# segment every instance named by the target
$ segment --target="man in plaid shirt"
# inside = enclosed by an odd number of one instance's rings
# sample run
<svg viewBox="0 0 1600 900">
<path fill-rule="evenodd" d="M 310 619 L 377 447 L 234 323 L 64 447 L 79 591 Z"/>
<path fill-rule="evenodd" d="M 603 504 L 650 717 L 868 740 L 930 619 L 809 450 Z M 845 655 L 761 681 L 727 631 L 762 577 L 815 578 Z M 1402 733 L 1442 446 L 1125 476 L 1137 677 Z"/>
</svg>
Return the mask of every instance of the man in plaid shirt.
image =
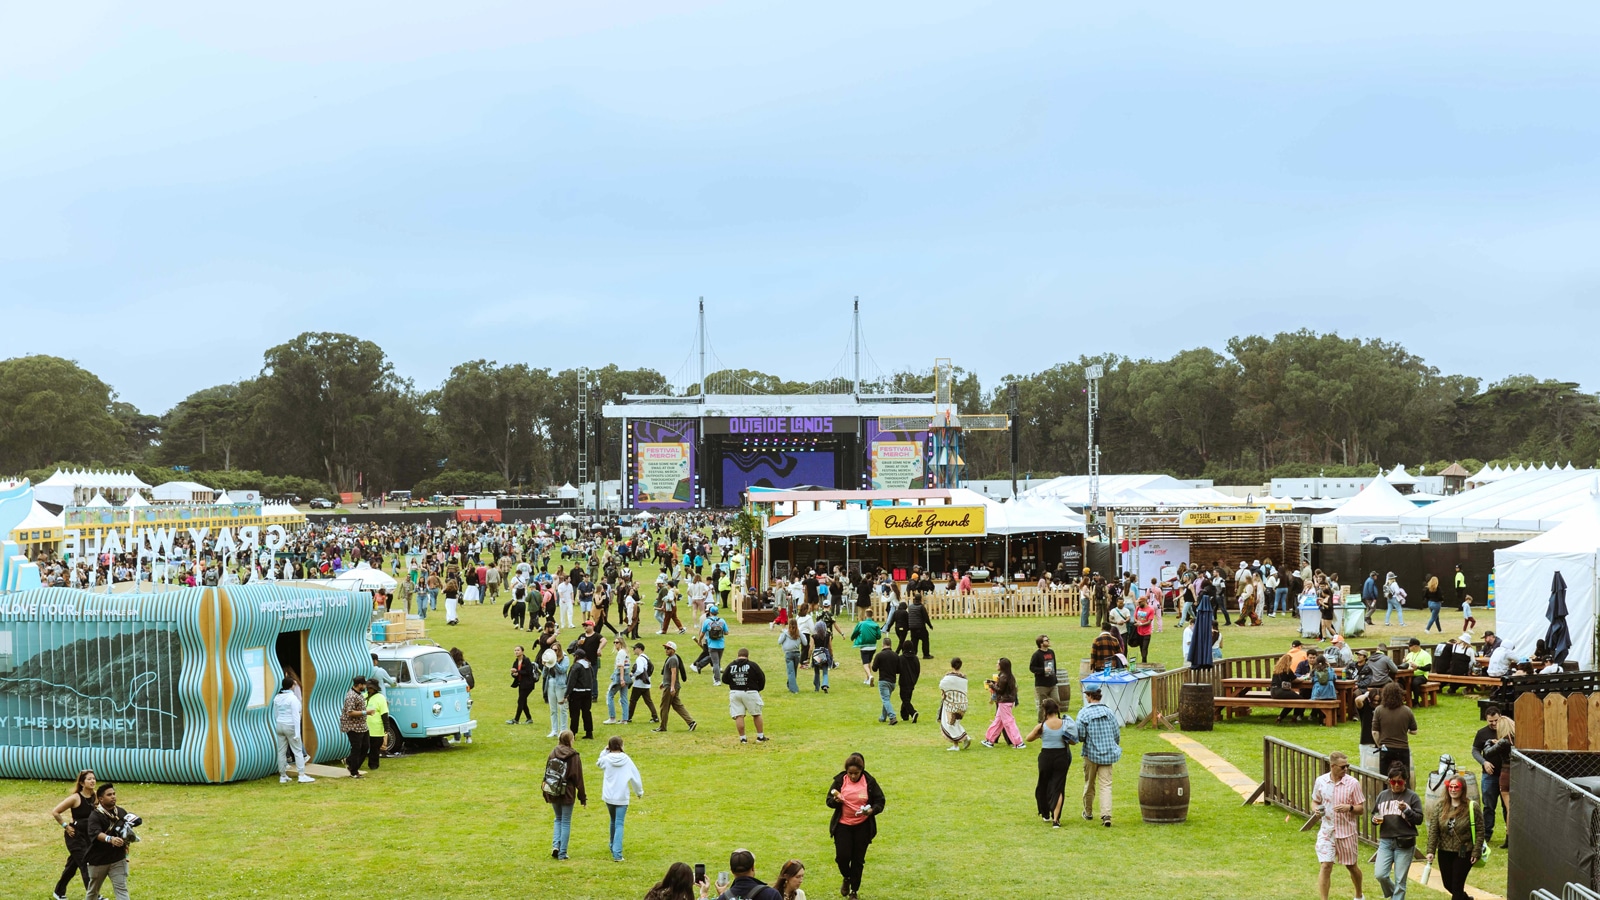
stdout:
<svg viewBox="0 0 1600 900">
<path fill-rule="evenodd" d="M 1121 759 L 1120 734 L 1120 719 L 1115 711 L 1102 703 L 1102 693 L 1100 687 L 1092 686 L 1084 690 L 1086 705 L 1077 718 L 1077 726 L 1082 744 L 1082 758 L 1084 763 L 1085 785 L 1083 796 L 1083 819 L 1092 822 L 1094 797 L 1098 792 L 1102 826 L 1111 827 L 1112 781 L 1112 766 Z"/>
<path fill-rule="evenodd" d="M 1098 674 L 1109 664 L 1116 665 L 1116 657 L 1123 652 L 1122 641 L 1111 625 L 1106 625 L 1094 640 L 1091 647 L 1090 668 L 1091 673 Z"/>
</svg>

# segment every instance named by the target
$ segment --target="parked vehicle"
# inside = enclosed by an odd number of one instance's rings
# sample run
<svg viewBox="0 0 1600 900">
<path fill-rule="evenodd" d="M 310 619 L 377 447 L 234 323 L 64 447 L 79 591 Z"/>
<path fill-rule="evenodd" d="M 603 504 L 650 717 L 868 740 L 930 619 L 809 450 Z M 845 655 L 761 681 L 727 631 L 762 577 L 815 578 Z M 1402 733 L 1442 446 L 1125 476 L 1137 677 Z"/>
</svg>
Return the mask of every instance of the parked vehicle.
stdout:
<svg viewBox="0 0 1600 900">
<path fill-rule="evenodd" d="M 398 746 L 402 741 L 417 742 L 430 741 L 442 746 L 446 737 L 452 735 L 465 737 L 475 730 L 477 724 L 472 717 L 472 700 L 466 684 L 447 651 L 431 640 L 420 639 L 394 643 L 375 643 L 370 646 L 378 658 L 377 664 L 398 682 L 384 690 L 390 711 L 386 727 L 389 746 Z"/>
<path fill-rule="evenodd" d="M 332 501 L 325 498 L 313 498 L 308 504 L 311 509 L 332 509 L 336 506 Z"/>
</svg>

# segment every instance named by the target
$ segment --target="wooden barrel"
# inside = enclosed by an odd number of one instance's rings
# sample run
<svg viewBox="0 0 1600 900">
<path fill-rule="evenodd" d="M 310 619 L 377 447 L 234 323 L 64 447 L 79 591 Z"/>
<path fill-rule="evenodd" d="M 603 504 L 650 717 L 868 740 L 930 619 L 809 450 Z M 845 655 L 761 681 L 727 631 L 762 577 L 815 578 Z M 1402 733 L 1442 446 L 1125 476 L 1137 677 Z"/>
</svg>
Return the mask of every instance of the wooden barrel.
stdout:
<svg viewBox="0 0 1600 900">
<path fill-rule="evenodd" d="M 1213 685 L 1205 682 L 1182 684 L 1180 692 L 1178 715 L 1180 728 L 1184 731 L 1199 731 L 1212 730 L 1214 725 Z"/>
<path fill-rule="evenodd" d="M 1185 756 L 1179 753 L 1147 753 L 1142 758 L 1139 785 L 1139 797 L 1142 819 L 1145 823 L 1160 824 L 1185 823 L 1189 806 L 1190 783 Z"/>
</svg>

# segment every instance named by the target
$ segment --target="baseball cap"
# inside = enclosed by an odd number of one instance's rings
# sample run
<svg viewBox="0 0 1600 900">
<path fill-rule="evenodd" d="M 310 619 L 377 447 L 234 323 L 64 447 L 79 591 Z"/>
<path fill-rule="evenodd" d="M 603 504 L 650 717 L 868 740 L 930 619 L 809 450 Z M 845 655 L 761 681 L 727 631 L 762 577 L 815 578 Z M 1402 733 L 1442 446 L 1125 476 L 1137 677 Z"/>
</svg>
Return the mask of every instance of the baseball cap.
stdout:
<svg viewBox="0 0 1600 900">
<path fill-rule="evenodd" d="M 1336 634 L 1331 638 L 1331 642 L 1336 644 L 1339 643 L 1343 643 L 1344 639 L 1342 635 Z"/>
<path fill-rule="evenodd" d="M 665 648 L 675 651 L 677 650 L 677 646 L 674 641 L 669 641 L 664 644 Z"/>
<path fill-rule="evenodd" d="M 595 623 L 593 620 L 586 620 L 581 624 L 586 627 L 593 627 Z"/>
<path fill-rule="evenodd" d="M 1101 688 L 1097 686 L 1091 686 L 1084 689 L 1083 693 L 1087 696 L 1098 698 L 1102 696 Z"/>
</svg>

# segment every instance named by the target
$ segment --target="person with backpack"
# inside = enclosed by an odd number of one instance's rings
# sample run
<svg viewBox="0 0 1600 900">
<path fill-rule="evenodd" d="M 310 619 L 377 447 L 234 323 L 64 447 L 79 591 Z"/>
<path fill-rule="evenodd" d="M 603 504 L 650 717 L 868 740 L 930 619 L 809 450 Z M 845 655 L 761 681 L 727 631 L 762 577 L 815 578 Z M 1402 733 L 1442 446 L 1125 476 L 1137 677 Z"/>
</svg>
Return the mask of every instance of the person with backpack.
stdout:
<svg viewBox="0 0 1600 900">
<path fill-rule="evenodd" d="M 637 706 L 642 699 L 651 714 L 650 723 L 657 723 L 659 719 L 656 707 L 650 692 L 654 665 L 646 654 L 644 643 L 636 642 L 633 646 L 635 656 L 633 661 L 629 680 L 630 690 L 626 713 L 625 722 L 631 722 L 634 717 Z"/>
<path fill-rule="evenodd" d="M 767 738 L 764 733 L 762 690 L 765 686 L 765 676 L 759 665 L 749 659 L 749 649 L 740 648 L 736 660 L 730 664 L 722 674 L 722 682 L 729 686 L 730 714 L 736 725 L 740 743 L 748 743 L 745 725 L 746 714 L 753 718 L 758 742 L 765 742 Z"/>
<path fill-rule="evenodd" d="M 556 745 L 547 759 L 541 787 L 544 798 L 553 807 L 554 821 L 551 856 L 554 859 L 567 859 L 572 817 L 575 802 L 586 807 L 586 794 L 580 755 L 573 745 L 574 735 L 570 730 L 563 730 L 558 736 Z"/>
<path fill-rule="evenodd" d="M 697 674 L 702 665 L 708 665 L 712 672 L 713 686 L 721 686 L 721 659 L 725 647 L 728 628 L 726 620 L 721 617 L 717 606 L 713 605 L 707 608 L 705 618 L 701 624 L 701 630 L 705 654 L 692 668 Z"/>
</svg>

